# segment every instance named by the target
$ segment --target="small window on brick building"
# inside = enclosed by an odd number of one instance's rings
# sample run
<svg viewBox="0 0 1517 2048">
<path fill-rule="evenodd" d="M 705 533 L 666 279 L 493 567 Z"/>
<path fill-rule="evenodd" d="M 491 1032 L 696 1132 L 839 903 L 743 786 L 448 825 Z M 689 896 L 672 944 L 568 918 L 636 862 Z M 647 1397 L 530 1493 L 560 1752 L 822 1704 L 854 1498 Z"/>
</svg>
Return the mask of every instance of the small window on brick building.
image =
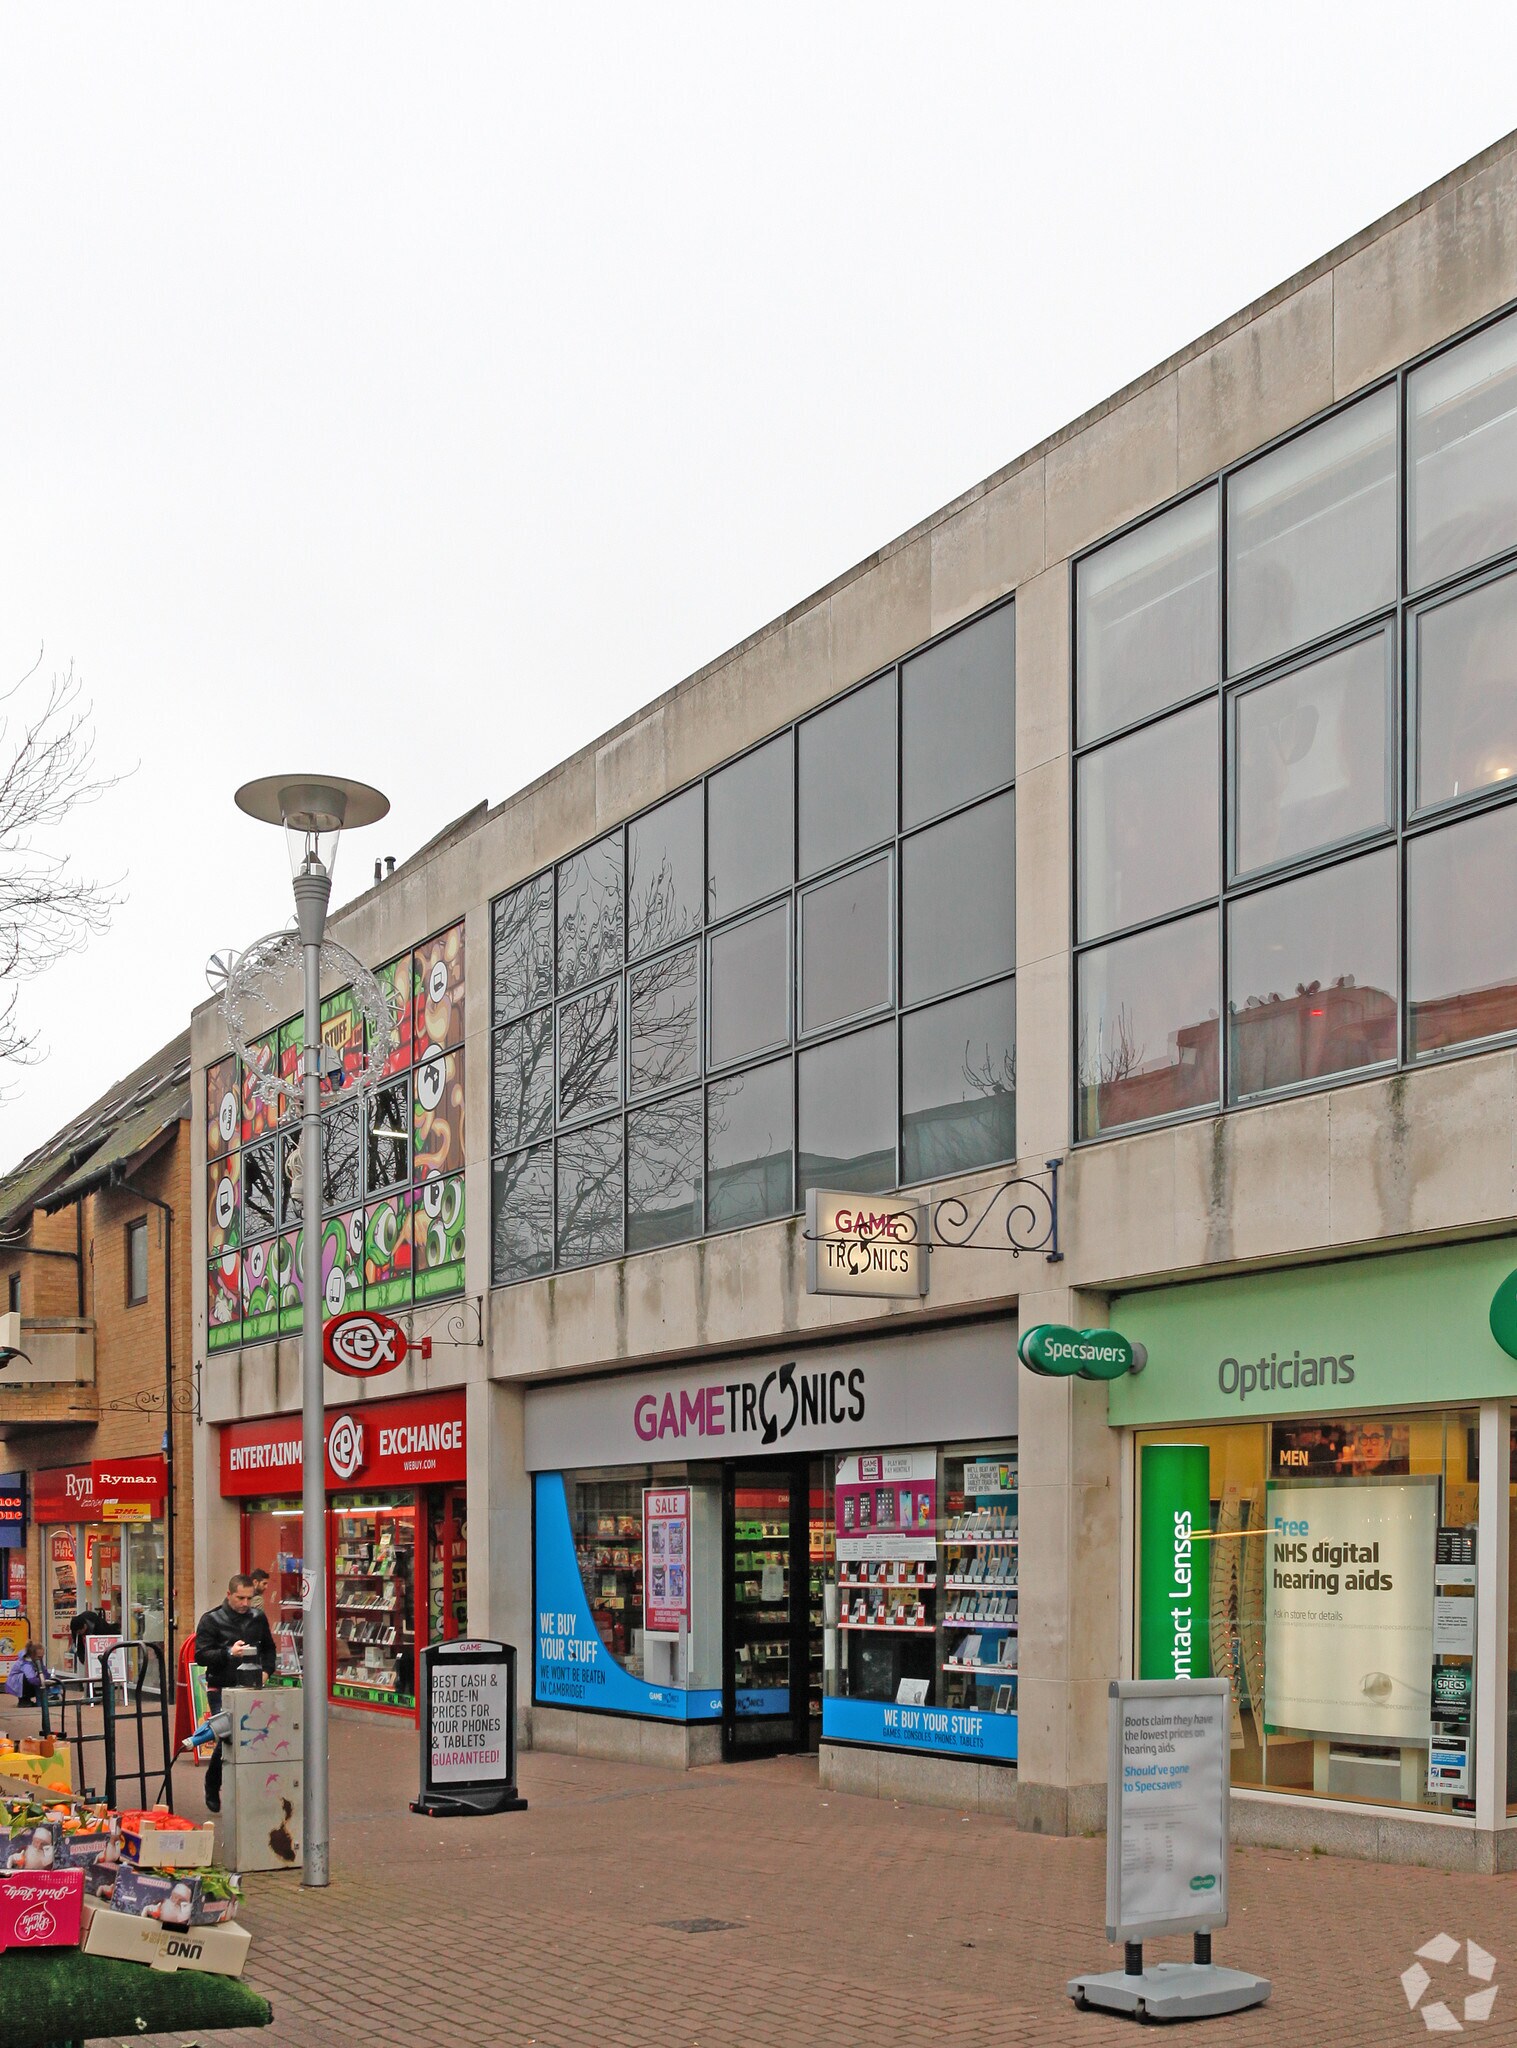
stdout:
<svg viewBox="0 0 1517 2048">
<path fill-rule="evenodd" d="M 146 1302 L 148 1295 L 148 1235 L 146 1218 L 128 1223 L 126 1232 L 127 1260 L 128 1305 L 136 1305 Z"/>
<path fill-rule="evenodd" d="M 13 1313 L 21 1313 L 21 1276 L 19 1272 L 13 1272 L 8 1277 L 7 1289 L 8 1297 L 8 1312 Z"/>
</svg>

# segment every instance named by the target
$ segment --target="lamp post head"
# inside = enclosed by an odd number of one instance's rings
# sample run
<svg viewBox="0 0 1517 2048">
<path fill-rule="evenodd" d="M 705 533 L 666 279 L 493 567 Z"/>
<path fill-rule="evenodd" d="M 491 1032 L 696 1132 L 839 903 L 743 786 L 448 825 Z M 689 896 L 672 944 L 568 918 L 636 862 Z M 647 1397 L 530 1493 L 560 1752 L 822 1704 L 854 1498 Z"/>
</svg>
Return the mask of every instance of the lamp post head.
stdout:
<svg viewBox="0 0 1517 2048">
<path fill-rule="evenodd" d="M 263 822 L 280 825 L 286 830 L 293 874 L 320 871 L 331 876 L 338 840 L 344 827 L 359 827 L 379 821 L 389 810 L 388 799 L 378 790 L 359 782 L 326 774 L 286 774 L 267 777 L 246 784 L 236 792 L 235 801 L 244 813 Z"/>
</svg>

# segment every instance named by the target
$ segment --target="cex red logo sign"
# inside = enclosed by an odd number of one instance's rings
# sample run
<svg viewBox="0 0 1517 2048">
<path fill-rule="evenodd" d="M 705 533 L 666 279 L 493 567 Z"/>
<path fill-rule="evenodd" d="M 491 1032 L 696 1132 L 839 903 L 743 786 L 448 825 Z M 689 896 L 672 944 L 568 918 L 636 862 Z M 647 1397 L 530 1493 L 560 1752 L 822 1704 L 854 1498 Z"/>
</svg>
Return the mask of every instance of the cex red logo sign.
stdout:
<svg viewBox="0 0 1517 2048">
<path fill-rule="evenodd" d="M 402 1363 L 410 1347 L 404 1330 L 396 1320 L 374 1310 L 351 1311 L 328 1320 L 323 1329 L 323 1354 L 326 1364 L 341 1374 L 358 1378 L 371 1378 L 393 1370 Z M 431 1339 L 423 1339 L 417 1348 L 424 1359 L 430 1356 Z"/>
</svg>

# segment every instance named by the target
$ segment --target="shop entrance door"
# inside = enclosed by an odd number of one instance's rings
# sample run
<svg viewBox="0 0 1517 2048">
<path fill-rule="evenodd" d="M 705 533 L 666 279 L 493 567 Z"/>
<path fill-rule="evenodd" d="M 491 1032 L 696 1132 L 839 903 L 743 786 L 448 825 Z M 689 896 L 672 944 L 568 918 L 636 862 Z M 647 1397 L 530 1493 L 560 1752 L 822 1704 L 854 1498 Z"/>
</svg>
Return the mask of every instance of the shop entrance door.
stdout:
<svg viewBox="0 0 1517 2048">
<path fill-rule="evenodd" d="M 724 1487 L 724 1656 L 723 1751 L 727 1760 L 807 1749 L 810 1737 L 809 1672 L 810 1596 L 809 1541 L 809 1468 L 805 1462 L 778 1462 L 726 1468 Z"/>
</svg>

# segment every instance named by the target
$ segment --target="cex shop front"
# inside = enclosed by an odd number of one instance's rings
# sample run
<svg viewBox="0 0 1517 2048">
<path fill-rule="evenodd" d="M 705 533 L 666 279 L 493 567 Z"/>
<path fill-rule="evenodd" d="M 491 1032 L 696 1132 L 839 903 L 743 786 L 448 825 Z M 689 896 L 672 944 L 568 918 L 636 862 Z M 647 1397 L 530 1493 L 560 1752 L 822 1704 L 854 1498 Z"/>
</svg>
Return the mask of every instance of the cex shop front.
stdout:
<svg viewBox="0 0 1517 2048">
<path fill-rule="evenodd" d="M 458 1637 L 467 1623 L 465 1394 L 459 1389 L 325 1411 L 326 1546 L 332 1701 L 415 1715 L 417 1646 Z M 278 1677 L 295 1683 L 301 1670 L 304 1556 L 301 1417 L 286 1414 L 225 1425 L 221 1432 L 221 1494 L 242 1501 L 241 1569 L 269 1571 L 264 1603 L 279 1654 Z"/>
</svg>

